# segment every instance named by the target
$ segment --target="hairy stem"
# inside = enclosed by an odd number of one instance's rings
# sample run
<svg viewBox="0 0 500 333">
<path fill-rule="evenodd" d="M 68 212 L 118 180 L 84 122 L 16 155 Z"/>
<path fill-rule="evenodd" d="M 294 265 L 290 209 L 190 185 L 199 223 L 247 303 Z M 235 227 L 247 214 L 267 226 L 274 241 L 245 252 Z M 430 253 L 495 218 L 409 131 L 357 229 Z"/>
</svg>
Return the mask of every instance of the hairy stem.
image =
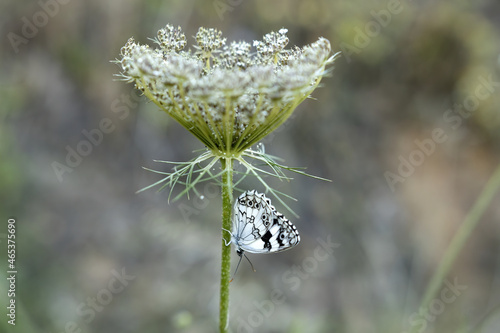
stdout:
<svg viewBox="0 0 500 333">
<path fill-rule="evenodd" d="M 221 333 L 228 332 L 229 293 L 230 272 L 231 258 L 231 247 L 226 245 L 230 240 L 230 234 L 222 229 L 222 252 L 221 270 L 220 293 L 220 318 L 219 329 Z M 227 230 L 231 230 L 232 201 L 233 179 L 233 162 L 231 157 L 225 159 L 221 158 L 221 166 L 224 171 L 222 175 L 222 228 Z"/>
</svg>

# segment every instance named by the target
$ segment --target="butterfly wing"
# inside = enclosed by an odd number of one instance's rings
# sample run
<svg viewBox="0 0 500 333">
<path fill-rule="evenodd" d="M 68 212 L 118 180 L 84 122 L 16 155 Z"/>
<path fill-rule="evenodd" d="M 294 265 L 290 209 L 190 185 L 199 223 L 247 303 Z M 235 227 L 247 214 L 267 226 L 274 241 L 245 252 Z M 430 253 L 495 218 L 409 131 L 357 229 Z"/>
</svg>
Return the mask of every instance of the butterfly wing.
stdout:
<svg viewBox="0 0 500 333">
<path fill-rule="evenodd" d="M 233 241 L 239 249 L 253 253 L 267 253 L 284 251 L 297 245 L 300 241 L 300 236 L 295 226 L 281 214 L 277 212 L 269 200 L 264 194 L 260 194 L 255 191 L 247 191 L 239 197 L 235 204 L 233 224 Z"/>
<path fill-rule="evenodd" d="M 247 191 L 240 196 L 237 200 L 234 207 L 233 228 L 233 236 L 237 245 L 245 245 L 253 242 L 257 239 L 261 238 L 269 228 L 274 207 L 270 206 L 266 201 L 264 196 L 254 191 Z"/>
</svg>

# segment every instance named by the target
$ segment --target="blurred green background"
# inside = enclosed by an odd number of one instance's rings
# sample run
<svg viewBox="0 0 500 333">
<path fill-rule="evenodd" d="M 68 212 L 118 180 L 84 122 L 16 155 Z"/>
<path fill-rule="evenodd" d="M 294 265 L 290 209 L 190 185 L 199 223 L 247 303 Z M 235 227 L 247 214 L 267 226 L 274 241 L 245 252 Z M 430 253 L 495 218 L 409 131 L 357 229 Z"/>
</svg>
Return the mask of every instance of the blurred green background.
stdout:
<svg viewBox="0 0 500 333">
<path fill-rule="evenodd" d="M 135 195 L 136 191 L 160 178 L 140 167 L 165 168 L 152 160 L 187 161 L 196 155 L 192 152 L 203 145 L 143 97 L 137 98 L 132 85 L 113 80 L 120 68 L 111 62 L 130 36 L 144 44 L 168 23 L 182 26 L 190 45 L 199 26 L 219 28 L 229 41 L 261 39 L 264 34 L 287 27 L 291 46 L 312 43 L 322 36 L 330 40 L 333 51 L 343 51 L 332 73 L 282 128 L 264 140 L 266 152 L 283 158 L 286 165 L 307 167 L 309 173 L 333 180 L 329 183 L 297 175 L 291 183 L 272 181 L 275 188 L 299 199 L 289 203 L 301 218 L 289 217 L 301 232 L 302 242 L 296 249 L 274 255 L 249 255 L 258 272 L 253 273 L 244 261 L 231 287 L 231 332 L 405 332 L 413 328 L 418 332 L 468 332 L 484 322 L 481 332 L 499 332 L 500 278 L 500 198 L 497 194 L 448 275 L 448 284 L 459 283 L 461 290 L 444 285 L 424 315 L 419 315 L 419 302 L 448 245 L 500 161 L 500 3 L 494 0 L 454 1 L 201 0 L 7 1 L 1 3 L 0 96 L 0 189 L 0 247 L 1 332 L 215 332 L 217 327 L 221 230 L 220 225 L 221 204 L 216 188 L 202 185 L 199 189 L 205 198 L 167 202 L 168 193 L 151 190 Z M 16 327 L 7 324 L 6 236 L 8 217 L 16 217 L 17 243 Z M 66 165 L 68 149 L 87 149 L 89 153 L 57 176 L 53 165 Z M 95 145 L 85 146 L 86 134 L 102 126 L 102 119 L 113 127 Z M 337 245 L 326 258 L 320 244 L 329 240 Z M 263 191 L 250 179 L 241 187 Z M 435 130 L 444 141 L 430 144 Z M 387 172 L 397 175 L 402 178 L 388 183 Z"/>
</svg>

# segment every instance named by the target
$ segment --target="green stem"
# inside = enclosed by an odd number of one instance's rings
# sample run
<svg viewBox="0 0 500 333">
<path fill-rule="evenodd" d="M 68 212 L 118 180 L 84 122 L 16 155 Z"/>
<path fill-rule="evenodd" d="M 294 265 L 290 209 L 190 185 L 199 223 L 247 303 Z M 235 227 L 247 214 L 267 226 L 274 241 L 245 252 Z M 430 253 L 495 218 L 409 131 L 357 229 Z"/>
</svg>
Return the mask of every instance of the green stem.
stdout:
<svg viewBox="0 0 500 333">
<path fill-rule="evenodd" d="M 230 272 L 231 258 L 231 247 L 224 245 L 229 242 L 231 237 L 227 231 L 222 230 L 222 253 L 221 270 L 220 293 L 220 316 L 219 329 L 221 333 L 228 332 L 229 293 Z M 221 168 L 225 171 L 222 175 L 222 229 L 231 230 L 232 201 L 233 181 L 233 162 L 231 157 L 226 158 L 221 158 Z"/>
<path fill-rule="evenodd" d="M 441 263 L 431 280 L 421 301 L 420 308 L 427 308 L 440 287 L 442 283 L 464 246 L 469 237 L 480 220 L 480 219 L 492 200 L 500 186 L 500 165 L 489 180 L 473 207 L 467 215 L 462 225 L 451 242 L 444 255 Z"/>
</svg>

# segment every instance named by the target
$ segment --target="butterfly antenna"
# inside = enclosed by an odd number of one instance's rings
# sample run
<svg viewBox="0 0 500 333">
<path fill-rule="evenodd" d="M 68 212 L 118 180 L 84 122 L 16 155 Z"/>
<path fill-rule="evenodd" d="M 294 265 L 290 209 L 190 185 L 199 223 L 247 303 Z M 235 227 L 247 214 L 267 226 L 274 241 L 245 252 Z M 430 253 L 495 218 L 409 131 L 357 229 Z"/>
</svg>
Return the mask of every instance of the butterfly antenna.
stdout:
<svg viewBox="0 0 500 333">
<path fill-rule="evenodd" d="M 237 266 L 234 273 L 233 272 L 233 276 L 229 282 L 232 282 L 234 280 L 234 276 L 235 276 L 241 262 L 242 258 L 243 251 L 242 253 L 239 249 L 237 252 L 237 254 L 238 254 L 240 258 L 238 262 Z M 245 256 L 246 258 L 246 255 Z"/>
</svg>

